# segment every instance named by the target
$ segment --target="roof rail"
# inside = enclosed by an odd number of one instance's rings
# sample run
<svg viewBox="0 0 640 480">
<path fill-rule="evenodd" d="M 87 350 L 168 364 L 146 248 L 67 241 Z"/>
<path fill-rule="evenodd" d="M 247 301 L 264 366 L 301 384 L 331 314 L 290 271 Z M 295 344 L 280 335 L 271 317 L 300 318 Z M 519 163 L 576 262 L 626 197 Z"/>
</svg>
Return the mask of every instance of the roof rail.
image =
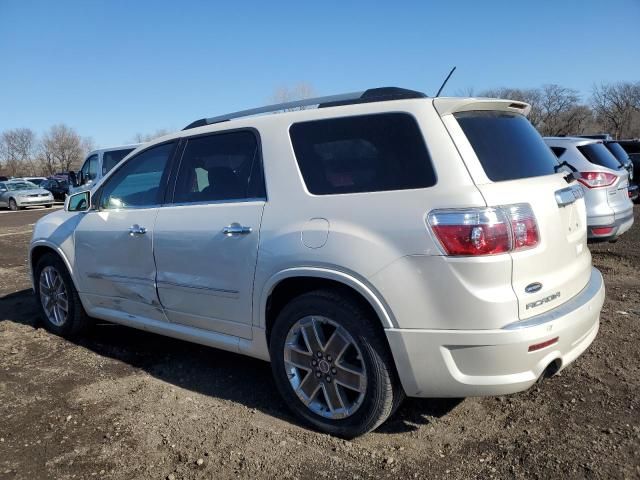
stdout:
<svg viewBox="0 0 640 480">
<path fill-rule="evenodd" d="M 418 98 L 426 98 L 425 94 L 421 92 L 395 87 L 382 87 L 359 92 L 312 98 L 270 105 L 262 107 L 235 112 L 219 116 L 199 119 L 186 126 L 183 130 L 194 128 L 227 121 L 237 118 L 251 116 L 266 113 L 273 113 L 289 109 L 316 106 L 318 108 L 324 108 L 345 105 L 383 101 Z"/>
</svg>

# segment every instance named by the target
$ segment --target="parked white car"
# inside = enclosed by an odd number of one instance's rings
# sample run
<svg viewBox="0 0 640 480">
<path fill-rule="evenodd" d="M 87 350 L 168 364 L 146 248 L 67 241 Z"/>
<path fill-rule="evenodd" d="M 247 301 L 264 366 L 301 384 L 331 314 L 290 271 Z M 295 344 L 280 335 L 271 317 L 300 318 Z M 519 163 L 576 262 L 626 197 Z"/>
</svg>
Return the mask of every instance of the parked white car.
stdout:
<svg viewBox="0 0 640 480">
<path fill-rule="evenodd" d="M 90 152 L 76 176 L 76 185 L 70 185 L 70 194 L 90 189 L 125 157 L 142 144 L 131 144 L 120 146 L 100 149 Z"/>
<path fill-rule="evenodd" d="M 545 142 L 567 168 L 577 170 L 578 180 L 583 190 L 587 212 L 587 224 L 588 238 L 590 242 L 613 241 L 630 229 L 634 221 L 633 204 L 629 197 L 629 173 L 604 144 L 602 140 L 598 140 L 575 137 L 544 137 Z"/>
<path fill-rule="evenodd" d="M 596 337 L 605 291 L 601 274 L 593 268 L 586 242 L 586 212 L 581 187 L 564 173 L 556 173 L 558 161 L 526 118 L 530 106 L 509 100 L 465 98 L 428 98 L 418 92 L 389 88 L 284 104 L 196 121 L 182 131 L 154 140 L 127 158 L 91 190 L 68 197 L 66 209 L 43 218 L 35 226 L 29 256 L 34 287 L 46 328 L 61 335 L 74 335 L 85 327 L 89 316 L 271 361 L 277 387 L 293 412 L 325 432 L 351 438 L 378 427 L 405 397 L 457 397 L 506 394 L 526 389 L 543 376 L 555 374 L 576 359 Z M 316 105 L 317 109 L 286 111 Z"/>
</svg>

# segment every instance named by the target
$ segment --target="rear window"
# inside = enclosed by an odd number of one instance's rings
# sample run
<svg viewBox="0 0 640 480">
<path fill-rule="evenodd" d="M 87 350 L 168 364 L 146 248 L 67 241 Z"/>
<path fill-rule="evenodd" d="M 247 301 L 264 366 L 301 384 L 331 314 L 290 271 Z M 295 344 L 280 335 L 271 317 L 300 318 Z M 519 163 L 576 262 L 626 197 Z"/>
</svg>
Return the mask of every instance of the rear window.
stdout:
<svg viewBox="0 0 640 480">
<path fill-rule="evenodd" d="M 556 156 L 544 142 L 539 134 L 527 119 L 519 114 L 497 111 L 471 111 L 469 112 L 459 112 L 454 115 L 474 150 L 488 178 L 494 182 L 541 176 L 554 174 L 558 163 Z"/>
<path fill-rule="evenodd" d="M 625 150 L 616 142 L 605 143 L 606 148 L 615 156 L 617 160 L 623 164 L 626 164 L 629 160 L 629 156 Z"/>
<path fill-rule="evenodd" d="M 576 148 L 584 155 L 589 162 L 598 165 L 615 170 L 619 169 L 621 167 L 620 163 L 606 147 L 601 143 L 596 143 L 579 146 Z"/>
<path fill-rule="evenodd" d="M 133 151 L 133 147 L 129 149 L 118 150 L 105 152 L 104 151 L 103 158 L 102 174 L 105 175 L 128 154 Z"/>
<path fill-rule="evenodd" d="M 340 194 L 425 188 L 435 185 L 436 178 L 427 149 L 416 121 L 411 115 L 403 113 L 389 113 L 313 121 L 294 124 L 290 129 L 292 143 L 303 178 L 309 192 L 316 195 Z"/>
</svg>

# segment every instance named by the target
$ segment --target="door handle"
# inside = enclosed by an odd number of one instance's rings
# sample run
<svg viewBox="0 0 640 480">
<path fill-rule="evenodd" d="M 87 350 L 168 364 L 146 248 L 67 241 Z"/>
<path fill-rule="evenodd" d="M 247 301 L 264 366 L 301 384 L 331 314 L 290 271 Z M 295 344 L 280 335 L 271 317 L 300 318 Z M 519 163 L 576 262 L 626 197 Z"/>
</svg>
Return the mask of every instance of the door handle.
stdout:
<svg viewBox="0 0 640 480">
<path fill-rule="evenodd" d="M 223 228 L 222 233 L 227 236 L 246 235 L 252 233 L 252 227 L 243 226 L 235 222 Z"/>
<path fill-rule="evenodd" d="M 140 226 L 137 224 L 135 224 L 130 227 L 129 228 L 129 232 L 130 236 L 132 236 L 146 234 L 147 230 L 145 226 Z"/>
</svg>

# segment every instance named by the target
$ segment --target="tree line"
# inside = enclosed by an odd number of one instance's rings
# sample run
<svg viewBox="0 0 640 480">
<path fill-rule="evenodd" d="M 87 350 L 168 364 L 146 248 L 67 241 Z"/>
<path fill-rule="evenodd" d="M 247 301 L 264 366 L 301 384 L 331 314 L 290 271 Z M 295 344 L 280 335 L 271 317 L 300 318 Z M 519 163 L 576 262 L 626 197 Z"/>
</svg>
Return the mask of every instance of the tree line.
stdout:
<svg viewBox="0 0 640 480">
<path fill-rule="evenodd" d="M 17 128 L 4 131 L 0 135 L 0 175 L 15 176 L 49 176 L 59 172 L 65 172 L 79 168 L 87 153 L 93 149 L 93 141 L 89 138 L 80 136 L 73 128 L 63 124 L 53 126 L 39 137 L 31 128 Z"/>
<path fill-rule="evenodd" d="M 506 88 L 506 87 L 482 91 L 478 96 L 504 98 L 529 103 L 532 107 L 528 118 L 543 136 L 554 136 L 599 133 L 609 133 L 616 139 L 640 137 L 640 82 L 619 82 L 596 85 L 591 89 L 591 95 L 585 103 L 577 90 L 554 84 L 543 85 L 539 88 L 528 89 Z"/>
<path fill-rule="evenodd" d="M 616 82 L 605 84 L 595 85 L 590 92 L 590 97 L 584 102 L 577 90 L 554 84 L 528 89 L 503 87 L 481 91 L 476 95 L 472 88 L 458 95 L 503 98 L 529 103 L 533 107 L 528 118 L 543 136 L 552 136 L 597 133 L 609 133 L 616 138 L 640 138 L 640 82 Z M 91 138 L 83 137 L 72 128 L 63 124 L 53 126 L 40 137 L 30 128 L 17 128 L 4 131 L 0 135 L 0 175 L 19 176 L 46 176 L 79 168 L 87 153 L 94 148 Z M 298 100 L 315 96 L 313 85 L 301 83 L 291 88 L 279 86 L 270 100 L 276 103 Z M 163 129 L 149 135 L 137 134 L 132 139 L 137 142 L 147 141 L 170 132 Z"/>
</svg>

